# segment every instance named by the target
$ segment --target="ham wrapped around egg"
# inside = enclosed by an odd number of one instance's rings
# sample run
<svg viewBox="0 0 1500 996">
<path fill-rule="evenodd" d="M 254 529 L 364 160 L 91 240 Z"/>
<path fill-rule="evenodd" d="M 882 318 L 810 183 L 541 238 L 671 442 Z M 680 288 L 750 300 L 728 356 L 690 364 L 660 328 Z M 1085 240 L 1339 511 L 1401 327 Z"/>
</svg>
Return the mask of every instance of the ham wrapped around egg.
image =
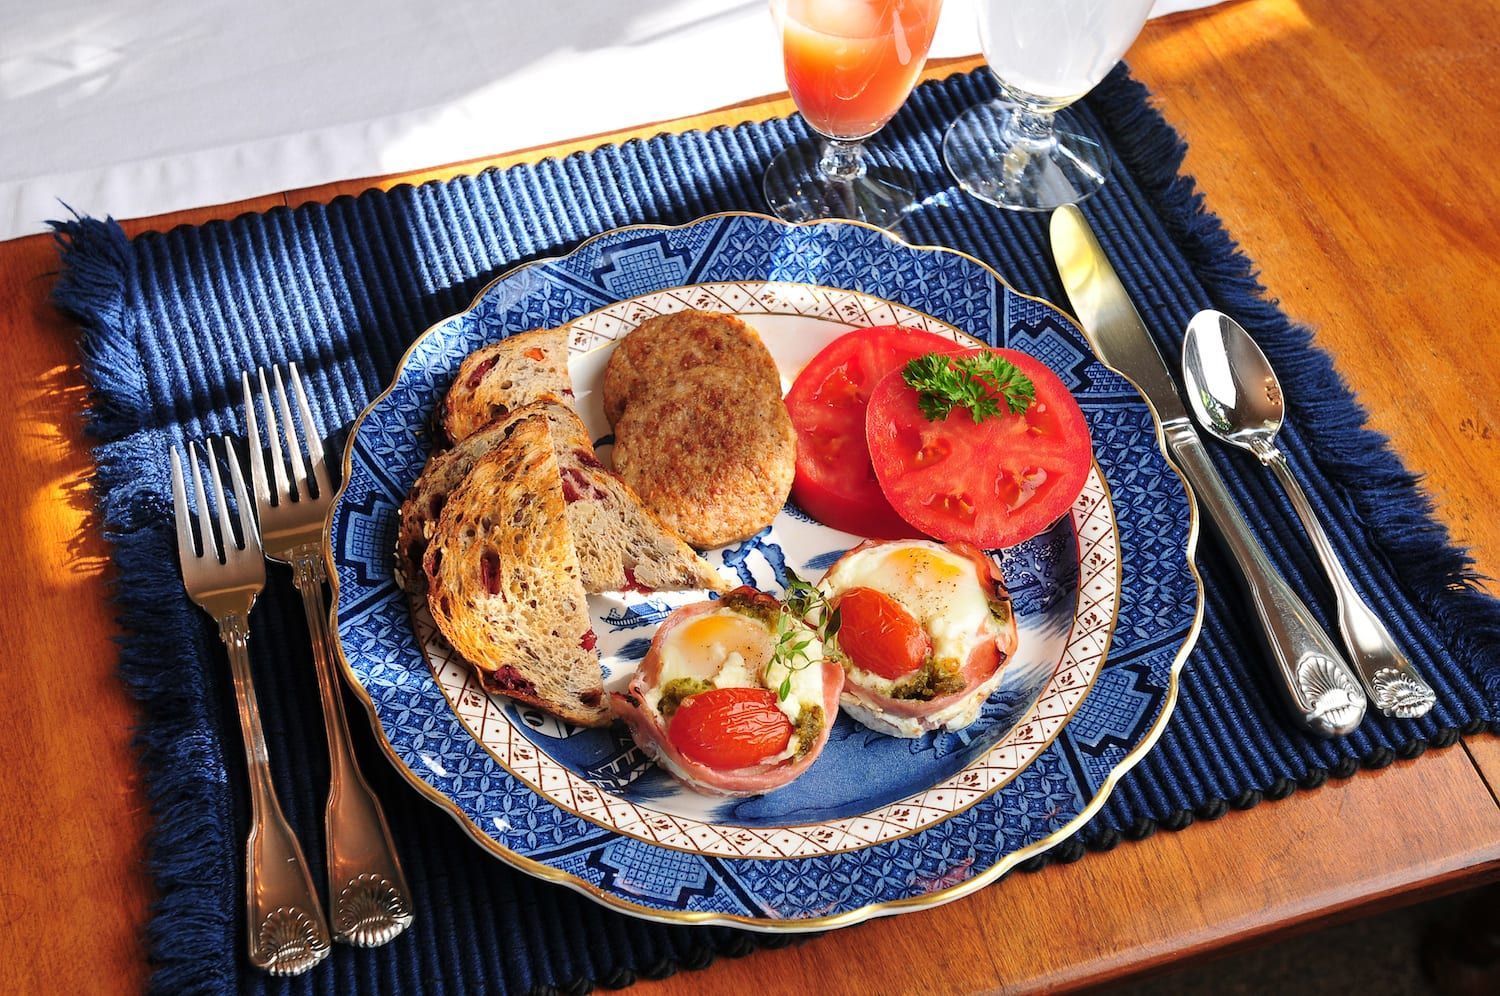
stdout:
<svg viewBox="0 0 1500 996">
<path fill-rule="evenodd" d="M 1000 683 L 1004 662 L 1016 651 L 1018 635 L 1010 598 L 995 562 L 973 546 L 916 540 L 885 541 L 871 540 L 852 548 L 827 571 L 819 587 L 841 617 L 837 642 L 847 660 L 841 707 L 852 717 L 873 730 L 908 739 L 936 729 L 958 730 L 973 723 L 985 701 Z"/>
<path fill-rule="evenodd" d="M 613 713 L 626 723 L 635 742 L 675 778 L 699 792 L 737 797 L 761 794 L 790 783 L 812 764 L 826 743 L 838 706 L 845 673 L 837 662 L 824 659 L 821 642 L 805 623 L 785 617 L 776 598 L 743 586 L 717 599 L 675 609 L 659 626 L 641 666 L 625 692 L 611 695 Z M 779 634 L 788 633 L 801 655 L 775 654 Z"/>
</svg>

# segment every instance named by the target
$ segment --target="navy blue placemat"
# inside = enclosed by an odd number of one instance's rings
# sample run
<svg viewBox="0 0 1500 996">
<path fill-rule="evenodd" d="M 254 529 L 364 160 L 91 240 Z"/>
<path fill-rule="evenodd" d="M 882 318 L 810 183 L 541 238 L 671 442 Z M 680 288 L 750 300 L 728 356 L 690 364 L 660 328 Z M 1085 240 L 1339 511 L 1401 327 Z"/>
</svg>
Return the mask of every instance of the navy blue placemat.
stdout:
<svg viewBox="0 0 1500 996">
<path fill-rule="evenodd" d="M 614 914 L 567 890 L 533 881 L 486 855 L 385 765 L 363 726 L 354 732 L 366 769 L 384 801 L 413 887 L 417 921 L 397 942 L 369 952 L 342 948 L 306 978 L 272 981 L 246 967 L 241 904 L 247 797 L 227 669 L 208 620 L 184 598 L 176 569 L 166 457 L 168 445 L 223 432 L 241 436 L 238 370 L 296 360 L 310 380 L 322 424 L 346 426 L 387 382 L 406 345 L 430 324 L 466 306 L 478 287 L 516 262 L 561 253 L 592 233 L 636 222 L 679 223 L 716 210 L 763 210 L 759 178 L 776 151 L 808 135 L 799 118 L 652 139 L 524 167 L 127 239 L 113 223 L 82 218 L 58 224 L 65 265 L 56 299 L 79 317 L 98 448 L 97 494 L 118 567 L 117 600 L 125 632 L 121 671 L 143 709 L 139 741 L 155 822 L 150 861 L 161 897 L 149 930 L 156 988 L 164 991 L 469 992 L 618 985 L 786 940 L 721 928 L 667 927 Z M 1251 268 L 1179 172 L 1183 146 L 1121 67 L 1076 110 L 1076 120 L 1116 154 L 1111 183 L 1085 210 L 1168 357 L 1177 354 L 1186 319 L 1210 305 L 1234 314 L 1255 334 L 1286 383 L 1290 407 L 1284 445 L 1357 580 L 1436 687 L 1440 705 L 1420 722 L 1369 719 L 1352 737 L 1316 742 L 1286 725 L 1221 550 L 1207 537 L 1199 554 L 1207 592 L 1206 625 L 1184 675 L 1176 714 L 1155 750 L 1127 777 L 1086 831 L 1051 854 L 1060 860 L 1205 818 L 1452 743 L 1500 717 L 1500 604 L 1481 594 L 1408 473 L 1363 423 L 1363 415 L 1324 355 L 1258 289 Z M 873 147 L 918 176 L 925 200 L 903 232 L 911 241 L 955 246 L 994 265 L 1018 290 L 1064 303 L 1047 251 L 1046 218 L 994 210 L 961 194 L 943 169 L 938 149 L 945 126 L 963 109 L 994 94 L 984 71 L 922 86 Z M 285 573 L 276 571 L 254 614 L 253 662 L 282 800 L 322 882 L 321 808 L 329 774 L 300 603 Z M 1330 601 L 1288 505 L 1254 460 L 1213 446 L 1219 467 L 1281 567 L 1326 615 Z"/>
</svg>

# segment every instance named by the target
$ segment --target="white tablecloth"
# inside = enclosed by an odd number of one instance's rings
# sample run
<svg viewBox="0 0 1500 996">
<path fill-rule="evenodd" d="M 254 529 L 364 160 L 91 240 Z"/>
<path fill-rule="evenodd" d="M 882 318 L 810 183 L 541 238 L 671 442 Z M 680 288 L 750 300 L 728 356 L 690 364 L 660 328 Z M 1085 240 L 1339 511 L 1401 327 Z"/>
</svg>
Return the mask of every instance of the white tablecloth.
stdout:
<svg viewBox="0 0 1500 996">
<path fill-rule="evenodd" d="M 338 180 L 409 171 L 695 113 L 784 89 L 778 44 L 765 0 L 326 0 L 10 0 L 0 6 L 0 240 L 36 232 L 66 209 L 130 219 Z M 978 51 L 970 0 L 947 0 L 932 55 L 939 58 Z M 1159 0 L 1156 14 L 1209 5 L 1217 0 Z"/>
</svg>

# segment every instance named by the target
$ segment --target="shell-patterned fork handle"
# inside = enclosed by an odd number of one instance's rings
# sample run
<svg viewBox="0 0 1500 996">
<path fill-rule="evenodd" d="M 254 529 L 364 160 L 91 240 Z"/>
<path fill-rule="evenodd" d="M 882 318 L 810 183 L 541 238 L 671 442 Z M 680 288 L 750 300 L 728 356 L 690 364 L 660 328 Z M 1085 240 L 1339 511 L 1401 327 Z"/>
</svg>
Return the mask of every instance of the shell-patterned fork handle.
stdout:
<svg viewBox="0 0 1500 996">
<path fill-rule="evenodd" d="M 333 661 L 335 651 L 323 595 L 324 570 L 320 548 L 306 548 L 293 553 L 293 578 L 301 596 L 310 633 L 329 743 L 331 778 L 325 817 L 332 924 L 336 940 L 362 947 L 380 946 L 400 934 L 414 919 L 409 893 L 382 808 L 359 769 L 352 752 L 339 681 Z"/>
<path fill-rule="evenodd" d="M 274 791 L 249 668 L 248 630 L 244 616 L 231 616 L 221 620 L 220 631 L 230 658 L 246 745 L 252 800 L 252 823 L 247 845 L 247 922 L 251 963 L 275 975 L 292 975 L 308 971 L 329 954 L 328 930 L 301 848 L 285 818 Z"/>
</svg>

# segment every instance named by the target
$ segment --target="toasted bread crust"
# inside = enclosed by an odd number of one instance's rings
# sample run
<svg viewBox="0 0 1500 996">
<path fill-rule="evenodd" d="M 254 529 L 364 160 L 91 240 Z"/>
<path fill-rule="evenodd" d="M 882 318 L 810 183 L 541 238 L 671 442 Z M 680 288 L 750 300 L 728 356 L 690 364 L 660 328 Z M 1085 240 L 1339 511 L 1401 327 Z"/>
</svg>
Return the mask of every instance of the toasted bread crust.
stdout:
<svg viewBox="0 0 1500 996">
<path fill-rule="evenodd" d="M 503 441 L 523 418 L 538 414 L 544 415 L 556 449 L 561 450 L 590 445 L 586 433 L 573 410 L 557 398 L 547 397 L 522 407 L 486 425 L 449 449 L 435 451 L 428 460 L 401 507 L 396 552 L 397 578 L 404 588 L 413 595 L 426 592 L 426 580 L 422 566 L 423 558 L 448 498 L 462 482 L 477 461 Z"/>
<path fill-rule="evenodd" d="M 427 591 L 422 561 L 446 503 L 478 461 L 504 441 L 521 421 L 536 414 L 544 417 L 559 465 L 568 522 L 578 556 L 584 588 L 589 593 L 630 589 L 663 590 L 704 589 L 723 592 L 727 584 L 714 569 L 644 506 L 630 486 L 600 464 L 577 413 L 557 399 L 548 398 L 528 405 L 488 425 L 449 450 L 433 454 L 403 504 L 396 551 L 398 581 L 415 596 Z"/>
<path fill-rule="evenodd" d="M 567 522 L 557 460 L 544 414 L 523 417 L 494 449 L 479 459 L 445 505 L 424 558 L 429 607 L 440 631 L 456 651 L 472 664 L 487 690 L 533 704 L 571 723 L 588 726 L 605 726 L 609 720 L 578 561 Z"/>
<path fill-rule="evenodd" d="M 451 442 L 458 443 L 498 418 L 544 397 L 571 398 L 573 393 L 568 366 L 567 329 L 561 328 L 530 331 L 514 335 L 476 350 L 463 360 L 441 408 L 443 430 Z"/>
<path fill-rule="evenodd" d="M 649 318 L 619 341 L 611 355 L 603 377 L 602 396 L 605 416 L 613 427 L 632 401 L 680 381 L 685 371 L 706 366 L 719 366 L 735 371 L 743 380 L 760 382 L 780 396 L 780 375 L 774 360 L 754 330 L 734 315 L 707 311 L 687 311 Z"/>
<path fill-rule="evenodd" d="M 701 367 L 688 376 L 631 402 L 617 425 L 613 459 L 620 476 L 635 489 L 647 507 L 695 547 L 707 548 L 747 538 L 769 524 L 784 504 L 793 481 L 796 447 L 795 433 L 778 389 L 769 390 L 763 381 L 743 379 L 737 372 L 719 367 Z"/>
</svg>

